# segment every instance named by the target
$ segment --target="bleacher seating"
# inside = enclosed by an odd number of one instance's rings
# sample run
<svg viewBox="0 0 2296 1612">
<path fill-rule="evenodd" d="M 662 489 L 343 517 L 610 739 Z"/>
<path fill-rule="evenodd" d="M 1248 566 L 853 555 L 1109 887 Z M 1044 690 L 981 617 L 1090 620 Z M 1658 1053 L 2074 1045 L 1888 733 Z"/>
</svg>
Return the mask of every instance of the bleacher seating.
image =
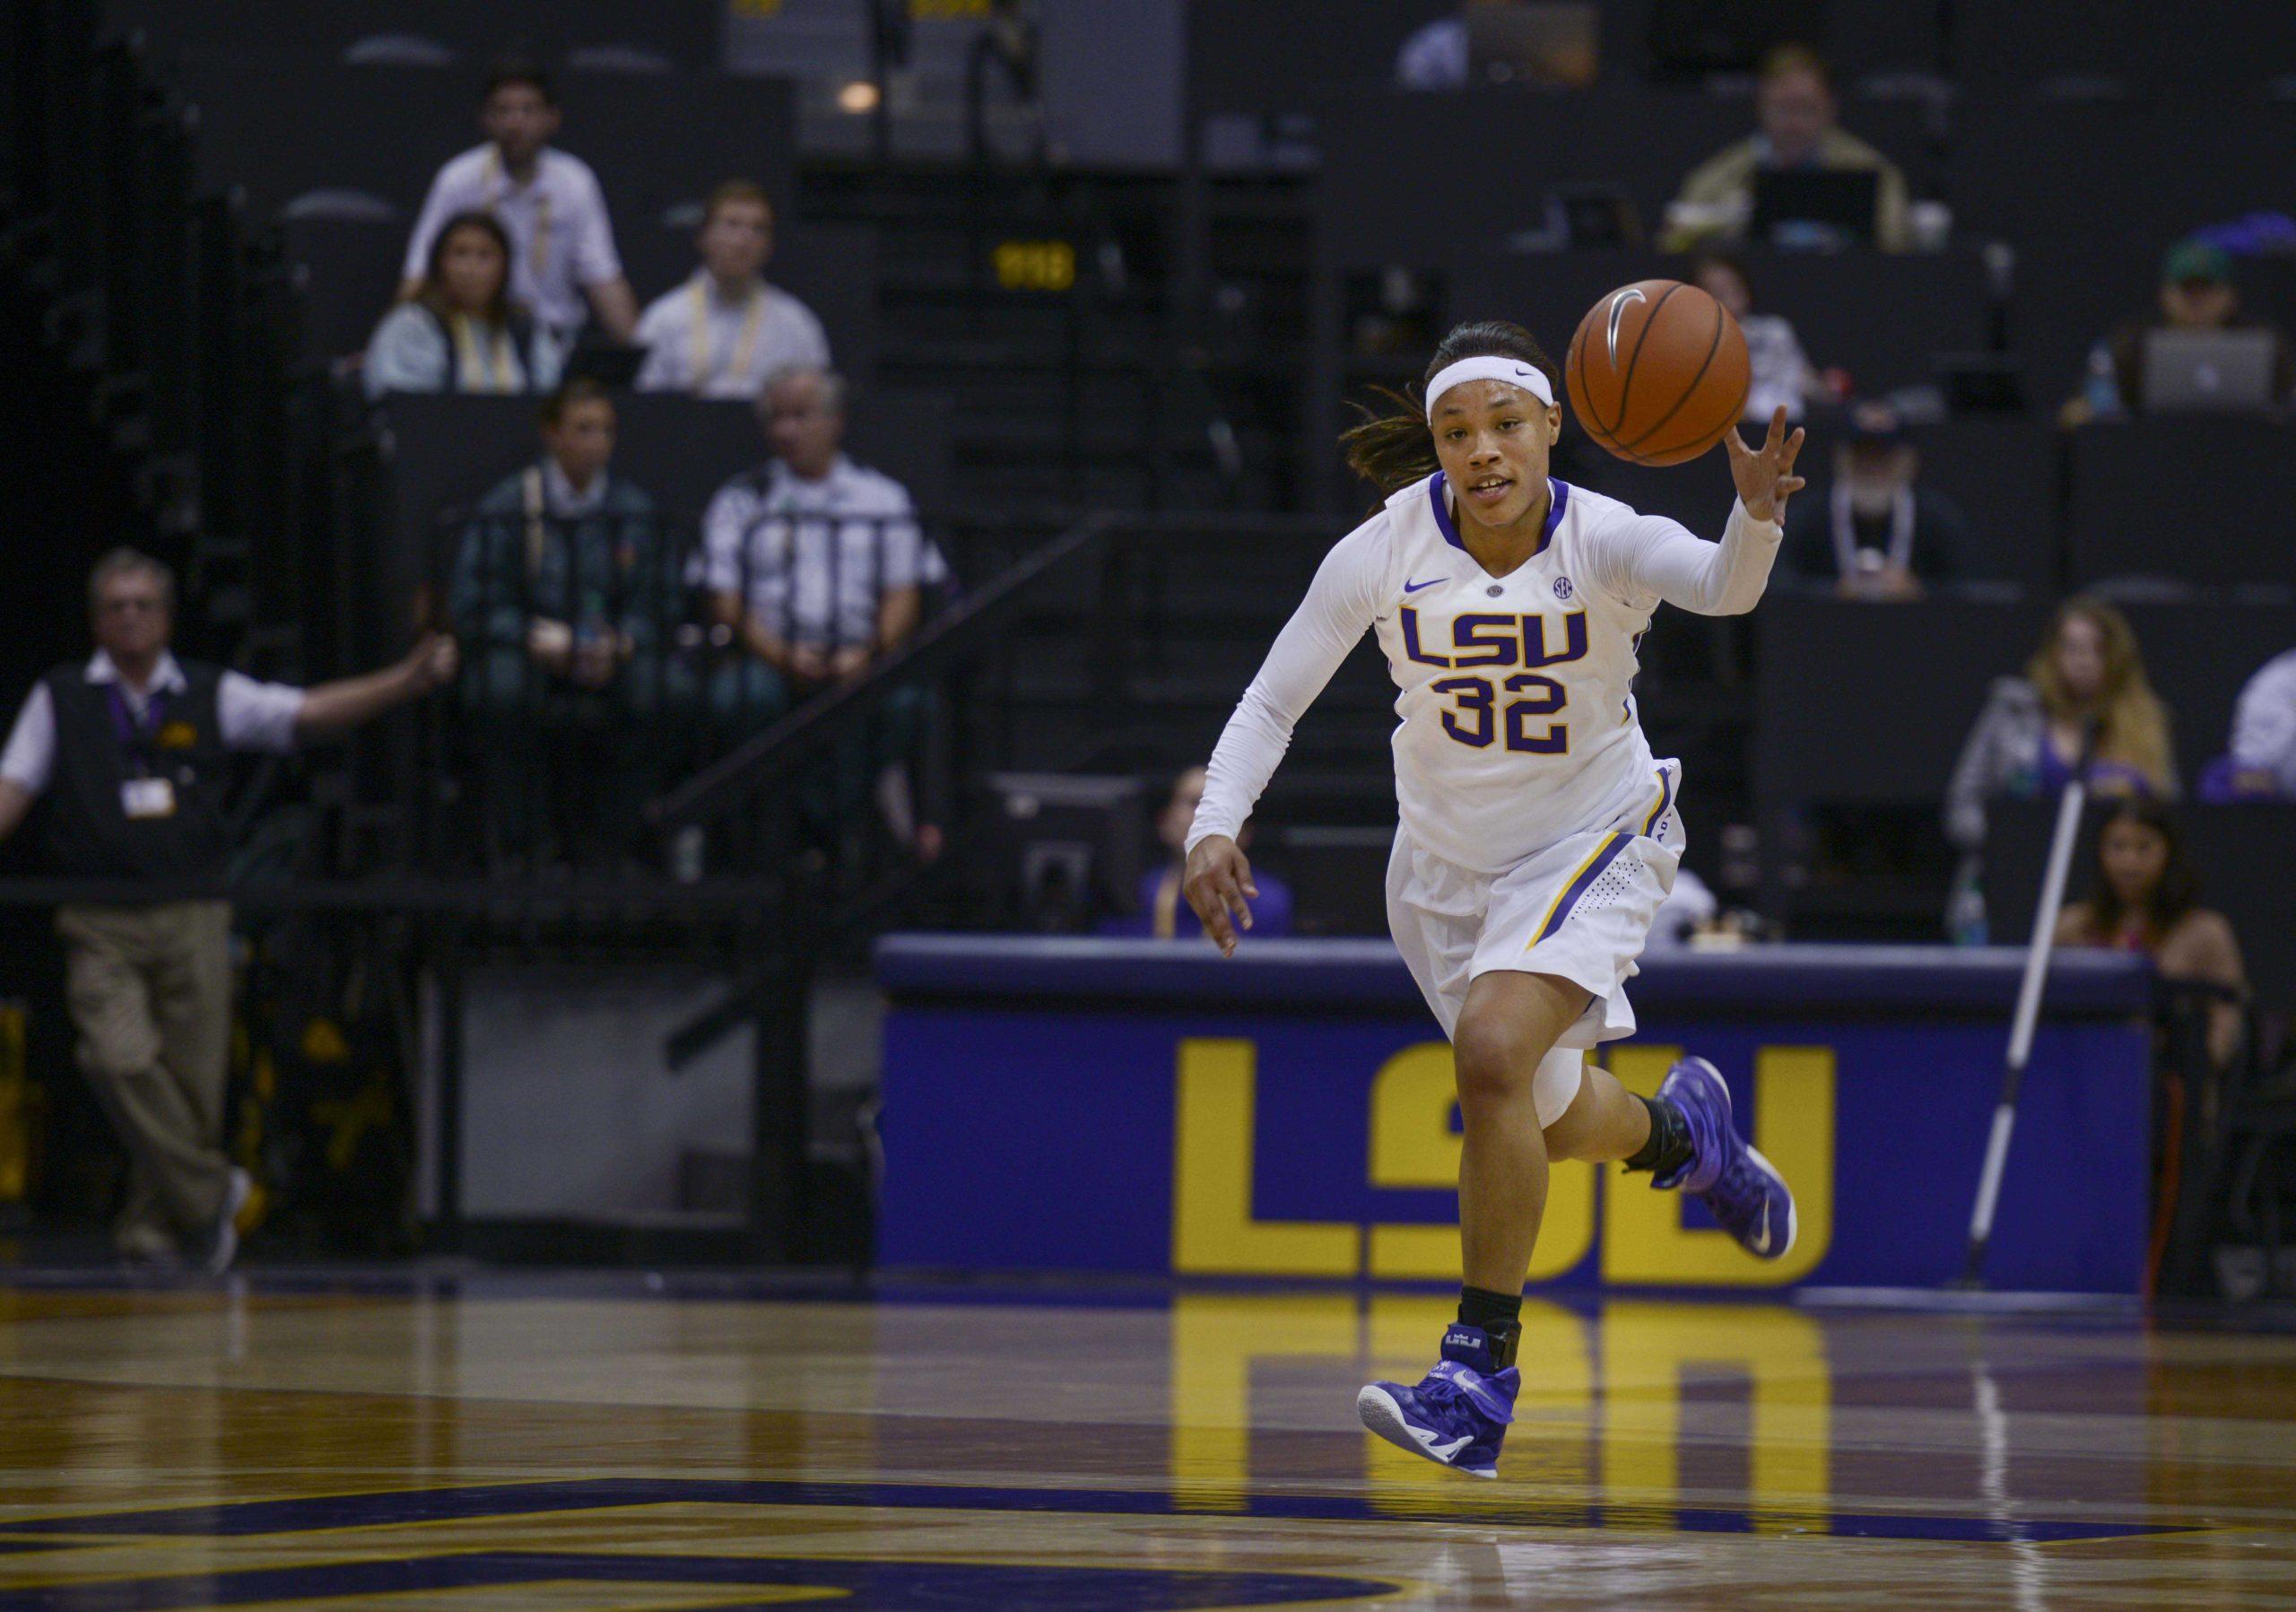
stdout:
<svg viewBox="0 0 2296 1612">
<path fill-rule="evenodd" d="M 383 6 L 368 0 L 216 0 L 187 4 L 170 0 L 104 0 L 105 19 L 114 29 L 142 30 L 166 67 L 179 53 L 210 47 L 237 48 L 251 41 L 289 41 L 322 57 L 335 57 L 378 38 L 419 40 L 442 48 L 471 65 L 480 63 L 515 46 L 553 59 L 613 49 L 653 55 L 683 69 L 712 66 L 719 60 L 723 10 L 711 0 L 652 0 L 637 6 L 622 0 L 554 0 L 547 6 L 521 6 L 514 18 L 497 9 L 460 0 L 394 0 Z"/>
<path fill-rule="evenodd" d="M 1686 171 L 1753 130 L 1751 100 L 1691 91 L 1604 84 L 1582 92 L 1546 94 L 1480 89 L 1448 95 L 1355 91 L 1326 98 L 1318 209 L 1318 259 L 1340 270 L 1393 263 L 1441 265 L 1470 262 L 1522 231 L 1539 228 L 1548 191 L 1590 181 L 1614 187 L 1631 201 L 1647 232 L 1655 236 Z M 1917 100 L 1851 99 L 1842 114 L 1845 125 L 1905 167 L 1918 166 L 1927 141 L 1927 109 Z M 1481 161 L 1463 159 L 1466 150 L 1509 155 Z"/>
<path fill-rule="evenodd" d="M 480 67 L 344 64 L 291 51 L 202 48 L 184 50 L 174 83 L 200 118 L 199 158 L 204 183 L 241 188 L 253 213 L 266 217 L 321 193 L 345 190 L 387 203 L 413 220 L 439 165 L 479 142 Z M 697 71 L 642 74 L 573 71 L 557 74 L 565 122 L 559 144 L 596 171 L 618 231 L 692 200 L 726 178 L 744 175 L 761 184 L 785 214 L 794 203 L 795 133 L 790 88 L 782 81 Z M 344 138 L 310 138 L 319 129 L 344 131 Z"/>
<path fill-rule="evenodd" d="M 2196 0 L 2170 7 L 2136 0 L 1955 0 L 1949 32 L 1953 76 L 1978 88 L 2110 82 L 2183 90 L 2196 103 L 2226 86 L 2249 88 L 2285 74 L 2296 57 L 2296 11 L 2245 0 Z"/>
<path fill-rule="evenodd" d="M 2296 183 L 2296 104 L 2253 86 L 2166 87 L 2125 96 L 2051 96 L 2021 85 L 1989 88 L 1962 96 L 1954 108 L 1947 196 L 1963 233 L 2016 241 L 2127 242 L 2152 264 L 2170 240 L 2204 224 L 2282 205 Z"/>
<path fill-rule="evenodd" d="M 2270 588 L 2286 598 L 2296 587 L 2296 560 L 2289 543 L 2290 510 L 2296 508 L 2296 431 L 2261 418 L 2187 416 L 2089 427 L 2069 437 L 2067 518 L 2074 581 L 2080 586 L 2128 578 L 2164 579 L 2183 583 Z"/>
</svg>

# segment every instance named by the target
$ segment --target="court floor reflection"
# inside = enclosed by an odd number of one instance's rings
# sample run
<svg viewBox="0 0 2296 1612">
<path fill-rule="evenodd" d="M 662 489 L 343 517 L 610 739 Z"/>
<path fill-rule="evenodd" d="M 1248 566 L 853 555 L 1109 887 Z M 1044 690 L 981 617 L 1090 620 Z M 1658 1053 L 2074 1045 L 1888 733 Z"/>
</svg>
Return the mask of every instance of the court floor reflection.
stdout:
<svg viewBox="0 0 2296 1612">
<path fill-rule="evenodd" d="M 2234 1607 L 2296 1599 L 2296 1336 L 2266 1330 L 2173 1329 L 2100 1314 L 1987 1314 L 1641 1300 L 1527 1306 L 1523 1397 L 1499 1483 L 1476 1483 L 1410 1460 L 1353 1425 L 1353 1390 L 1369 1374 L 1416 1374 L 1450 1309 L 1441 1297 L 1337 1291 L 1035 1294 L 1009 1303 L 975 1290 L 887 1290 L 870 1303 L 768 1297 L 738 1283 L 553 1279 L 408 1285 L 258 1284 L 232 1292 L 109 1291 L 24 1282 L 0 1295 L 0 1609 L 286 1606 L 720 1608 L 823 1599 L 855 1607 L 1596 1606 L 1652 1594 L 1709 1606 L 2013 1605 Z"/>
</svg>

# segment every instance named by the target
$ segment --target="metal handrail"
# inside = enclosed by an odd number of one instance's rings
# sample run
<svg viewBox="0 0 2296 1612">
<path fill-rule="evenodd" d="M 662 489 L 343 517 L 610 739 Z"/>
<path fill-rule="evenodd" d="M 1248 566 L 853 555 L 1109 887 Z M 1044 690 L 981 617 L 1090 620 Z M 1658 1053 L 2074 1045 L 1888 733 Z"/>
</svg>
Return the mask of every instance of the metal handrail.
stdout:
<svg viewBox="0 0 2296 1612">
<path fill-rule="evenodd" d="M 1123 514 L 1102 512 L 1086 518 L 926 623 L 900 650 L 871 667 L 859 679 L 822 693 L 644 807 L 648 823 L 665 830 L 718 818 L 742 803 L 774 799 L 797 786 L 798 763 L 834 743 L 847 722 L 873 710 L 899 686 L 961 657 L 998 626 L 1034 592 L 1074 561 L 1130 540 L 1232 536 L 1332 538 L 1332 522 L 1316 518 L 1237 514 Z"/>
</svg>

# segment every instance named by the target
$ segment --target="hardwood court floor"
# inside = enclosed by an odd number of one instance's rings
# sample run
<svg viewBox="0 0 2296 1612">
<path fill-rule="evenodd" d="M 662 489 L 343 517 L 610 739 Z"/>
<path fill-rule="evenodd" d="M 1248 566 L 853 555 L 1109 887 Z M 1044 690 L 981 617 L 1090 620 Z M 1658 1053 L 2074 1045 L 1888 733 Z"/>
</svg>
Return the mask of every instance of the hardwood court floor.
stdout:
<svg viewBox="0 0 2296 1612">
<path fill-rule="evenodd" d="M 259 1279 L 239 1290 L 123 1291 L 23 1277 L 0 1293 L 0 1610 L 249 1606 L 474 1612 L 514 1608 L 721 1608 L 821 1602 L 862 1608 L 1150 1608 L 1326 1605 L 1460 1608 L 2296 1606 L 2296 1335 L 2230 1329 L 2149 1330 L 2126 1317 L 1944 1313 L 1639 1301 L 1530 1311 L 1522 1409 L 1496 1484 L 1412 1462 L 1355 1428 L 1352 1400 L 1366 1374 L 1417 1375 L 1449 1311 L 1442 1299 L 1332 1293 L 986 1296 L 951 1288 L 886 1294 L 872 1303 L 767 1298 L 740 1282 L 596 1277 L 376 1284 Z"/>
</svg>

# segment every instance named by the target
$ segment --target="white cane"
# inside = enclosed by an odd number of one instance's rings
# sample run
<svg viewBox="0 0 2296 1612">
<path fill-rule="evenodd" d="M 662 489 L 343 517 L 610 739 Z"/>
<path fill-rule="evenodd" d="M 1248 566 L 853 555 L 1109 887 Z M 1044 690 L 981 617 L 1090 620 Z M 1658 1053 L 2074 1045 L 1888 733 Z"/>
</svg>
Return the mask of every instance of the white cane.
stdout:
<svg viewBox="0 0 2296 1612">
<path fill-rule="evenodd" d="M 1982 1270 L 2014 1125 L 2016 1106 L 2035 1032 L 2070 864 L 2085 801 L 2085 778 L 2093 742 L 2093 731 L 2084 737 L 2079 762 L 2061 797 L 2015 1011 L 2001 1094 L 1995 1112 L 1970 1222 L 1967 1262 L 1960 1285 L 1970 1288 L 1982 1285 Z"/>
</svg>

